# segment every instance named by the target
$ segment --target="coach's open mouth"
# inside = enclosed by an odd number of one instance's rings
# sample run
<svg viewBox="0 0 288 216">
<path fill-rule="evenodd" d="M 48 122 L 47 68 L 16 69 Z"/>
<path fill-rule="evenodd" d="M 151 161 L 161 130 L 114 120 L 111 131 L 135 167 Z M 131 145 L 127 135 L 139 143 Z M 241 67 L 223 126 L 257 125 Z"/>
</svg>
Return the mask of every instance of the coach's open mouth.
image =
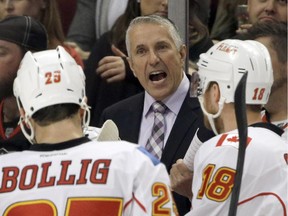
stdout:
<svg viewBox="0 0 288 216">
<path fill-rule="evenodd" d="M 152 72 L 149 76 L 149 79 L 154 82 L 157 81 L 159 81 L 164 79 L 168 76 L 167 75 L 165 72 L 161 71 L 154 71 L 156 72 Z"/>
</svg>

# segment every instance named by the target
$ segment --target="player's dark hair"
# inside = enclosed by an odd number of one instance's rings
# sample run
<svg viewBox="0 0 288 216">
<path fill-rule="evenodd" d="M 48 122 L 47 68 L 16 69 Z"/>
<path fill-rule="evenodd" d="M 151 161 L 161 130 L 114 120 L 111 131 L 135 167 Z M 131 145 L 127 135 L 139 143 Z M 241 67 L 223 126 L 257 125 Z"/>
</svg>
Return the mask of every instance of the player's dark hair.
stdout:
<svg viewBox="0 0 288 216">
<path fill-rule="evenodd" d="M 267 37 L 271 38 L 271 42 L 270 46 L 274 49 L 280 62 L 282 63 L 286 63 L 287 61 L 287 23 L 283 22 L 271 21 L 263 22 L 254 24 L 251 28 L 248 29 L 247 34 L 248 39 L 254 40 L 260 37 Z"/>
<path fill-rule="evenodd" d="M 35 122 L 41 126 L 46 126 L 59 121 L 70 118 L 76 114 L 80 108 L 79 105 L 75 104 L 57 104 L 47 107 L 46 107 L 34 113 L 32 117 Z"/>
<path fill-rule="evenodd" d="M 250 112 L 260 113 L 260 112 L 262 109 L 262 105 L 254 105 L 246 104 L 246 109 L 252 111 Z M 215 81 L 212 81 L 208 84 L 207 91 L 209 91 L 215 83 L 217 85 L 219 84 Z"/>
</svg>

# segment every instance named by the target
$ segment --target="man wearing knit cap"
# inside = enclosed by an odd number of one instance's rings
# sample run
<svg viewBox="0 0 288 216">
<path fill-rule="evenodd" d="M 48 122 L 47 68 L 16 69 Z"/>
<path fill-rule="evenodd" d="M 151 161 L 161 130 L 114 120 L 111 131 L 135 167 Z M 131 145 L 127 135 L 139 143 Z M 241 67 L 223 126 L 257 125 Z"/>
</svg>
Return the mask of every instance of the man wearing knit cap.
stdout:
<svg viewBox="0 0 288 216">
<path fill-rule="evenodd" d="M 42 24 L 28 16 L 12 16 L 0 21 L 0 155 L 12 151 L 20 151 L 26 149 L 29 145 L 21 131 L 18 124 L 19 118 L 19 114 L 15 98 L 13 95 L 13 82 L 16 76 L 19 65 L 26 51 L 32 51 L 30 52 L 45 50 L 47 49 L 48 40 L 46 31 Z"/>
</svg>

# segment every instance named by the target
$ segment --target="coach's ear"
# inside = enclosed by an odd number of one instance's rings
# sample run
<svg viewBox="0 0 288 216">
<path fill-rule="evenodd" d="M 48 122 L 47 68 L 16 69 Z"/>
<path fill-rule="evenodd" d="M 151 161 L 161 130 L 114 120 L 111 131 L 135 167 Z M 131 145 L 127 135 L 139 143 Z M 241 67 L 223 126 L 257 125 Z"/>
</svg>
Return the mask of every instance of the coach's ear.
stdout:
<svg viewBox="0 0 288 216">
<path fill-rule="evenodd" d="M 134 69 L 134 63 L 131 56 L 127 57 L 127 60 L 129 64 L 130 68 L 133 73 L 133 74 L 137 79 L 137 76 Z"/>
<path fill-rule="evenodd" d="M 180 57 L 183 69 L 185 66 L 185 62 L 187 53 L 186 48 L 186 46 L 184 45 L 182 45 L 179 50 Z"/>
</svg>

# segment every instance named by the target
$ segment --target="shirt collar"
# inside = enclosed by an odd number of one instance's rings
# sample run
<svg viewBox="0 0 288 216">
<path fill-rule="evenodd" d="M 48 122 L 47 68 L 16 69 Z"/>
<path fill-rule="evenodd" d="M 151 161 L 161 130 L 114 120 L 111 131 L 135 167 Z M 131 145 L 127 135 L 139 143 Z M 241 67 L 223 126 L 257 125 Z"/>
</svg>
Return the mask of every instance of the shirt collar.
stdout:
<svg viewBox="0 0 288 216">
<path fill-rule="evenodd" d="M 169 109 L 172 112 L 176 115 L 177 115 L 179 111 L 186 96 L 189 89 L 190 84 L 189 80 L 183 71 L 183 77 L 178 87 L 174 93 L 163 100 L 162 101 Z M 155 102 L 155 99 L 145 91 L 144 103 L 143 114 L 145 116 L 147 116 L 150 110 L 151 105 Z"/>
<path fill-rule="evenodd" d="M 283 136 L 281 135 L 285 132 L 283 130 L 275 125 L 270 123 L 261 122 L 259 123 L 255 123 L 249 126 L 254 127 L 259 127 L 268 129 L 272 131 L 280 136 Z"/>
</svg>

